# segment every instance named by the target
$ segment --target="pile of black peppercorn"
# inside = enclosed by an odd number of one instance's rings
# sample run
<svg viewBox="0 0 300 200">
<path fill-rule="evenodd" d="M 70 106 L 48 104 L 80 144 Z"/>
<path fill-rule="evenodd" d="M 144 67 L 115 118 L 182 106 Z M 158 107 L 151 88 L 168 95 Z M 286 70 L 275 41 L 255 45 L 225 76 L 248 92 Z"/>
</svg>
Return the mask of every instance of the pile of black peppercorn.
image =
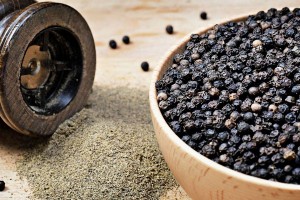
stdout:
<svg viewBox="0 0 300 200">
<path fill-rule="evenodd" d="M 224 166 L 249 175 L 269 180 L 288 183 L 300 184 L 300 60 L 300 8 L 290 11 L 288 7 L 278 11 L 273 8 L 265 12 L 261 11 L 242 22 L 232 22 L 222 25 L 215 25 L 213 29 L 201 35 L 193 34 L 187 44 L 183 53 L 175 55 L 173 63 L 166 72 L 162 79 L 156 82 L 157 96 L 159 107 L 165 119 L 174 132 L 186 143 L 199 153 Z"/>
</svg>

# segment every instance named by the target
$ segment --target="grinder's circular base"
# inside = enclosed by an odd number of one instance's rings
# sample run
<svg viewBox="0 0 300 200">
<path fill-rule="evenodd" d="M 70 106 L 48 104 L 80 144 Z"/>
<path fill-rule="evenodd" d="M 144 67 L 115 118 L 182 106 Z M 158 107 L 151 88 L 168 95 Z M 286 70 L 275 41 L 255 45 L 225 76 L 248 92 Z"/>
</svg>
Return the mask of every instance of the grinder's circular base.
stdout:
<svg viewBox="0 0 300 200">
<path fill-rule="evenodd" d="M 27 7 L 23 10 L 17 11 L 2 20 L 5 28 L 0 31 L 0 47 L 1 51 L 0 58 L 1 67 L 0 74 L 0 103 L 1 107 L 0 111 L 1 117 L 7 124 L 17 131 L 24 134 L 42 136 L 52 135 L 61 123 L 83 108 L 91 90 L 95 73 L 95 61 L 96 59 L 94 41 L 90 30 L 86 22 L 78 12 L 66 5 L 53 3 L 37 3 Z"/>
</svg>

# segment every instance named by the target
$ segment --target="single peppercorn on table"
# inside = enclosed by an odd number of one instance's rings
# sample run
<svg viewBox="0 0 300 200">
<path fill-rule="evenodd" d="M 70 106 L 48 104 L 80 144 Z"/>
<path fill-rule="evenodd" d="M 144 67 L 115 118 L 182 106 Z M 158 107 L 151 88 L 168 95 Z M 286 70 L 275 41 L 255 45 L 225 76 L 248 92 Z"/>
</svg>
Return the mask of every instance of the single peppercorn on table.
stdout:
<svg viewBox="0 0 300 200">
<path fill-rule="evenodd" d="M 226 20 L 255 13 L 261 10 L 266 10 L 272 7 L 281 8 L 286 6 L 291 7 L 295 7 L 299 6 L 299 2 L 293 0 L 281 1 L 275 2 L 271 0 L 262 1 L 258 0 L 246 2 L 242 2 L 238 0 L 231 0 L 224 2 L 216 0 L 212 1 L 204 1 L 192 0 L 188 2 L 184 1 L 171 2 L 166 0 L 154 1 L 143 1 L 135 0 L 126 2 L 119 0 L 116 1 L 92 0 L 87 1 L 83 0 L 58 0 L 54 2 L 59 2 L 67 4 L 75 8 L 83 15 L 90 26 L 94 35 L 97 49 L 97 69 L 95 81 L 95 89 L 106 88 L 113 90 L 117 87 L 127 87 L 131 90 L 141 90 L 147 96 L 152 73 L 162 57 L 174 45 L 186 35 L 197 29 L 208 27 Z M 0 134 L 0 180 L 4 180 L 6 184 L 6 190 L 0 193 L 0 199 L 25 199 L 33 193 L 32 199 L 34 200 L 35 188 L 28 186 L 33 185 L 26 177 L 20 181 L 19 173 L 20 167 L 17 171 L 16 163 L 18 159 L 23 159 L 23 155 L 27 150 L 21 149 L 23 139 L 18 136 L 11 130 L 1 125 Z M 159 193 L 161 199 L 189 199 L 185 193 L 175 184 L 170 189 Z M 148 61 L 150 66 L 149 72 L 142 72 L 140 65 L 143 60 Z M 108 43 L 113 37 L 120 47 L 115 50 L 109 48 Z M 174 27 L 175 33 L 171 35 L 166 33 L 165 27 L 170 24 Z M 122 44 L 122 37 L 127 34 L 130 38 L 131 43 L 128 45 Z M 201 20 L 199 16 L 201 11 L 206 11 L 208 16 L 208 20 Z M 70 133 L 74 132 L 70 125 Z M 98 132 L 103 130 L 92 130 Z M 149 120 L 148 125 L 152 125 Z M 57 165 L 53 162 L 53 166 Z M 90 185 L 94 185 L 91 181 Z M 134 126 L 134 123 L 129 125 Z M 126 185 L 131 184 L 126 182 Z M 81 194 L 82 191 L 77 191 Z"/>
</svg>

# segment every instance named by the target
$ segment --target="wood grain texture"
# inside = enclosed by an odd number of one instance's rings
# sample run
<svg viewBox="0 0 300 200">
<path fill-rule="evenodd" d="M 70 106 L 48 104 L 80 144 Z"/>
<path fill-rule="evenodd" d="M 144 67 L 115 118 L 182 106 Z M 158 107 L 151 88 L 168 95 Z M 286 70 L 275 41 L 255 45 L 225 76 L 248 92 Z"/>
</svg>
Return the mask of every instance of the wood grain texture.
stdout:
<svg viewBox="0 0 300 200">
<path fill-rule="evenodd" d="M 55 2 L 65 3 L 77 9 L 85 18 L 88 22 L 92 30 L 95 39 L 97 50 L 97 68 L 95 84 L 102 87 L 109 87 L 126 86 L 132 88 L 144 89 L 149 87 L 152 72 L 166 52 L 187 34 L 197 29 L 207 27 L 226 20 L 253 13 L 273 7 L 281 8 L 285 6 L 295 7 L 299 6 L 300 0 L 294 0 L 277 1 L 271 0 L 253 0 L 249 1 L 231 0 L 224 1 L 214 0 L 178 0 L 174 1 L 164 0 L 132 0 L 128 1 L 120 0 L 59 0 Z M 4 193 L 0 193 L 0 199 L 25 199 L 29 192 L 28 188 L 24 190 L 26 185 L 26 180 L 20 181 L 16 174 L 15 163 L 20 157 L 21 152 L 12 147 L 9 142 L 5 142 L 8 137 L 15 134 L 14 132 L 5 128 L 0 128 L 0 158 L 1 162 L 0 169 L 0 179 L 8 180 L 8 188 Z M 186 196 L 170 191 L 170 194 L 166 194 L 167 198 L 163 197 L 161 199 L 189 199 Z M 140 63 L 145 60 L 149 61 L 151 70 L 150 73 L 145 73 L 140 70 Z M 111 39 L 116 39 L 120 47 L 116 50 L 110 50 L 107 42 Z M 176 33 L 172 35 L 165 34 L 165 26 L 168 24 L 173 24 Z M 132 44 L 128 46 L 122 44 L 121 39 L 124 34 L 128 34 L 131 38 Z M 199 20 L 199 13 L 203 10 L 207 11 L 209 19 L 206 21 Z M 200 192 L 205 190 L 200 189 Z"/>
<path fill-rule="evenodd" d="M 1 122 L 0 123 L 0 180 L 4 180 L 7 186 L 3 192 L 0 192 L 0 200 L 12 199 L 21 200 L 26 200 L 30 196 L 31 192 L 29 188 L 27 180 L 21 180 L 17 173 L 16 164 L 15 164 L 17 160 L 22 158 L 23 150 L 20 149 L 20 143 L 28 141 L 24 137 L 19 135 Z"/>
<path fill-rule="evenodd" d="M 160 148 L 169 167 L 178 182 L 193 199 L 206 200 L 238 200 L 242 199 L 249 200 L 255 200 L 259 199 L 270 200 L 296 200 L 300 199 L 300 186 L 298 185 L 278 183 L 257 178 L 239 173 L 218 164 L 203 156 L 188 146 L 173 132 L 164 119 L 161 113 L 156 99 L 157 95 L 155 85 L 156 81 L 161 79 L 167 69 L 172 65 L 174 56 L 179 53 L 183 53 L 190 36 L 187 36 L 180 44 L 170 51 L 155 70 L 153 74 L 153 78 L 151 82 L 149 96 L 152 119 L 154 127 Z M 213 28 L 213 26 L 208 28 L 202 29 L 195 32 L 200 34 L 204 33 Z M 231 21 L 244 21 L 245 17 L 228 20 Z"/>
</svg>

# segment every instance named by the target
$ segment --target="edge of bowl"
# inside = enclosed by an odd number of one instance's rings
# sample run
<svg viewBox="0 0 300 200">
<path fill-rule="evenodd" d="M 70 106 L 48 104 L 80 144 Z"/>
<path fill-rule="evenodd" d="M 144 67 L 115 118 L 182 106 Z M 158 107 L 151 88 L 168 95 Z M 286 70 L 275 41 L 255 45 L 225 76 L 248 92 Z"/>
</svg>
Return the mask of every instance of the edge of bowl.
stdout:
<svg viewBox="0 0 300 200">
<path fill-rule="evenodd" d="M 284 183 L 270 181 L 241 173 L 228 168 L 219 164 L 200 154 L 190 147 L 179 138 L 173 131 L 169 126 L 165 120 L 158 106 L 157 100 L 156 98 L 157 94 L 155 85 L 156 81 L 160 79 L 173 61 L 173 56 L 177 53 L 182 52 L 186 44 L 190 40 L 190 35 L 195 33 L 200 34 L 204 33 L 213 28 L 215 23 L 207 28 L 202 28 L 192 32 L 186 36 L 176 45 L 172 47 L 170 51 L 166 53 L 159 63 L 159 65 L 154 69 L 150 84 L 149 95 L 150 109 L 153 117 L 155 117 L 160 126 L 160 127 L 167 136 L 177 147 L 193 157 L 195 159 L 210 168 L 214 168 L 223 174 L 234 178 L 244 182 L 250 182 L 250 183 L 276 189 L 295 191 L 295 190 L 300 191 L 300 185 Z M 237 22 L 246 19 L 248 15 L 229 20 L 228 20 L 219 24 L 224 24 L 232 21 Z"/>
</svg>

